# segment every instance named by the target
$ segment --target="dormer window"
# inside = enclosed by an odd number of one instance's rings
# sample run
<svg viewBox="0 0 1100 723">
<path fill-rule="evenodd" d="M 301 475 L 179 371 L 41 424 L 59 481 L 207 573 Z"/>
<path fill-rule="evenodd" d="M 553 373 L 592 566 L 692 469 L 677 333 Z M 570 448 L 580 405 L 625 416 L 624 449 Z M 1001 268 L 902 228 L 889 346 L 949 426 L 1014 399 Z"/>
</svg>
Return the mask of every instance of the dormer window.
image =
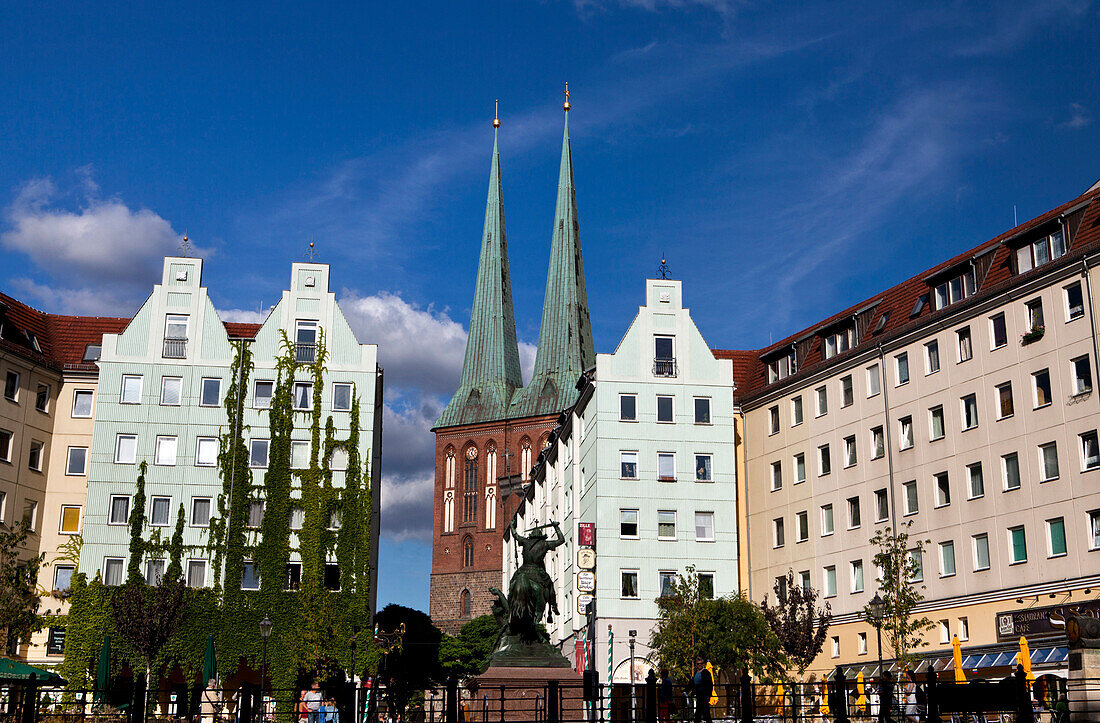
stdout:
<svg viewBox="0 0 1100 723">
<path fill-rule="evenodd" d="M 934 308 L 938 310 L 962 300 L 976 292 L 976 287 L 974 270 L 972 266 L 962 273 L 954 276 L 934 286 L 933 290 Z"/>
<path fill-rule="evenodd" d="M 823 359 L 829 359 L 839 354 L 847 351 L 855 345 L 855 334 L 854 329 L 850 326 L 829 334 L 824 337 L 823 353 Z"/>
<path fill-rule="evenodd" d="M 1017 273 L 1024 273 L 1034 268 L 1065 255 L 1067 251 L 1063 229 L 1059 229 L 1050 234 L 1042 237 L 1016 249 Z"/>
<path fill-rule="evenodd" d="M 793 349 L 780 357 L 769 362 L 768 365 L 768 382 L 772 383 L 785 378 L 795 373 L 797 369 L 795 354 Z"/>
</svg>

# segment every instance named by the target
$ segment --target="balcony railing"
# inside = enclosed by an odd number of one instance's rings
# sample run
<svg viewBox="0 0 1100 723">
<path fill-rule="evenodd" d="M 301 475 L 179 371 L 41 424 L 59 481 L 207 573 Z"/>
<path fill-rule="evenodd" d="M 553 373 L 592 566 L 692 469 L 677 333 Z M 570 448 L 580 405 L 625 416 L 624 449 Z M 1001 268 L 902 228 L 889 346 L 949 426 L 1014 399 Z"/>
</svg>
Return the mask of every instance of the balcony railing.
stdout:
<svg viewBox="0 0 1100 723">
<path fill-rule="evenodd" d="M 164 338 L 163 358 L 178 359 L 182 359 L 186 358 L 186 350 L 187 338 Z"/>
<path fill-rule="evenodd" d="M 669 359 L 654 359 L 653 375 L 659 377 L 677 377 L 678 373 L 678 368 L 675 358 Z"/>
<path fill-rule="evenodd" d="M 297 363 L 311 363 L 315 362 L 316 358 L 317 345 L 313 343 L 297 343 L 295 346 L 295 358 Z"/>
</svg>

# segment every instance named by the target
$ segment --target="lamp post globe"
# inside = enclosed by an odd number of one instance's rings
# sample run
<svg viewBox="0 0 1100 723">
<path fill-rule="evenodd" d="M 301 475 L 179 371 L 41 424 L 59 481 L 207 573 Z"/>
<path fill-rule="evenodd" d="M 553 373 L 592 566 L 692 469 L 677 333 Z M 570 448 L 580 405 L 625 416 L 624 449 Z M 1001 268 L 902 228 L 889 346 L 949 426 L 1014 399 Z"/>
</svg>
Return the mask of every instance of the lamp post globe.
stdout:
<svg viewBox="0 0 1100 723">
<path fill-rule="evenodd" d="M 262 641 L 262 659 L 260 685 L 261 697 L 261 708 L 266 714 L 266 710 L 263 698 L 263 692 L 267 676 L 267 654 L 268 640 L 271 634 L 273 627 L 273 623 L 266 614 L 263 619 L 259 624 L 260 634 Z"/>
<path fill-rule="evenodd" d="M 869 602 L 867 606 L 869 620 L 876 630 L 878 654 L 878 675 L 881 679 L 883 675 L 882 653 L 881 632 L 882 624 L 885 612 L 885 604 L 877 590 L 875 595 Z"/>
</svg>

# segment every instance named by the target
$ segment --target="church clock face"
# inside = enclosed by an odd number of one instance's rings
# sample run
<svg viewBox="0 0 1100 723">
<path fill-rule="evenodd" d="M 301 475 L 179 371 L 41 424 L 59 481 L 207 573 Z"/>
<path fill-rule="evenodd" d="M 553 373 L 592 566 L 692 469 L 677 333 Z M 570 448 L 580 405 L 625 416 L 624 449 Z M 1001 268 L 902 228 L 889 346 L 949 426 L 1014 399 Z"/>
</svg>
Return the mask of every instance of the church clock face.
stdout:
<svg viewBox="0 0 1100 723">
<path fill-rule="evenodd" d="M 577 561 L 578 567 L 584 570 L 590 570 L 594 569 L 596 560 L 596 554 L 594 550 L 590 548 L 580 548 L 577 553 Z"/>
</svg>

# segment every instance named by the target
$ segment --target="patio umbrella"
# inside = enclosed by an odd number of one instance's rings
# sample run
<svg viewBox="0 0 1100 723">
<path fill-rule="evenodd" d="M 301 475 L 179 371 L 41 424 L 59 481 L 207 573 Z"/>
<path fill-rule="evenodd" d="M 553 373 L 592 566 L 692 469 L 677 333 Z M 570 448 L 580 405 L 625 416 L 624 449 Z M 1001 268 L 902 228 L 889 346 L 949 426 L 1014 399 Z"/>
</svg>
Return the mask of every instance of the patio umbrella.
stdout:
<svg viewBox="0 0 1100 723">
<path fill-rule="evenodd" d="M 715 669 L 712 664 L 708 660 L 706 667 L 711 676 L 712 682 L 712 689 L 711 696 L 709 700 L 710 705 L 715 705 L 718 703 L 718 699 L 716 687 L 716 676 Z"/>
<path fill-rule="evenodd" d="M 785 706 L 785 686 L 780 682 L 777 688 L 776 693 L 779 700 L 778 714 L 781 716 L 784 716 Z"/>
<path fill-rule="evenodd" d="M 1026 675 L 1027 681 L 1029 685 L 1033 683 L 1035 679 L 1031 667 L 1031 659 L 1029 647 L 1026 637 L 1021 636 L 1019 642 L 1020 650 L 1017 656 L 1017 662 L 1022 665 Z"/>
<path fill-rule="evenodd" d="M 210 679 L 216 679 L 217 675 L 216 664 L 216 656 L 213 635 L 208 636 L 203 668 L 203 680 L 204 688 Z"/>
<path fill-rule="evenodd" d="M 822 702 L 820 708 L 820 713 L 825 716 L 830 715 L 830 709 L 828 701 L 829 691 L 828 681 L 824 678 L 821 683 L 822 693 Z"/>
<path fill-rule="evenodd" d="M 866 713 L 867 701 L 865 693 L 864 675 L 862 670 L 858 673 L 856 685 L 857 697 L 855 704 L 861 713 Z"/>
<path fill-rule="evenodd" d="M 964 673 L 962 661 L 961 643 L 957 636 L 953 636 L 952 644 L 953 648 L 953 655 L 955 682 L 960 683 L 966 682 L 966 678 Z"/>
<path fill-rule="evenodd" d="M 110 662 L 110 635 L 104 637 L 97 666 L 96 679 L 96 689 L 94 695 L 95 702 L 101 703 L 105 700 L 105 695 L 109 680 Z"/>
</svg>

